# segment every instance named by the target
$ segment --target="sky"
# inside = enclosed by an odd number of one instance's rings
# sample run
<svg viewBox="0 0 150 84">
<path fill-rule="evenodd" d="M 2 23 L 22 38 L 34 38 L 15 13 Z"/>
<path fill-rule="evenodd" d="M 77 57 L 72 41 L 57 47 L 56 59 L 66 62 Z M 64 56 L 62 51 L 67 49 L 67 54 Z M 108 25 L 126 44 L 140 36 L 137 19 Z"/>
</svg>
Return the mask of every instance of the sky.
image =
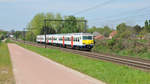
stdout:
<svg viewBox="0 0 150 84">
<path fill-rule="evenodd" d="M 115 29 L 116 25 L 121 23 L 124 22 L 132 26 L 138 24 L 142 26 L 144 25 L 144 21 L 147 19 L 150 19 L 150 0 L 0 0 L 0 29 L 5 30 L 13 30 L 11 29 L 18 30 L 23 30 L 36 14 L 39 13 L 43 12 L 45 13 L 50 12 L 56 14 L 54 13 L 59 13 L 64 16 L 71 15 L 73 15 L 77 17 L 85 17 L 86 20 L 88 20 L 88 25 L 89 27 L 93 26 L 102 27 L 107 25 L 108 26 L 114 29 Z"/>
</svg>

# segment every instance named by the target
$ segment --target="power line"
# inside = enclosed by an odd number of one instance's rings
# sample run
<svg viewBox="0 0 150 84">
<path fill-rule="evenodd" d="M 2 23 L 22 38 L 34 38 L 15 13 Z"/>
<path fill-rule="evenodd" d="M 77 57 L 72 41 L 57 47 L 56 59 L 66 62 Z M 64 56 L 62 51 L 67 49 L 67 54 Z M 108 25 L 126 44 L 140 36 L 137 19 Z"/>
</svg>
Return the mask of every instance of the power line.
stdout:
<svg viewBox="0 0 150 84">
<path fill-rule="evenodd" d="M 122 20 L 128 21 L 126 20 L 130 19 L 131 16 L 125 16 L 127 17 L 120 18 L 113 20 L 107 20 L 108 22 L 107 22 L 103 20 L 99 22 L 104 23 L 110 23 L 110 22 L 111 21 L 111 23 L 117 22 L 120 22 Z M 146 14 L 141 14 L 134 16 L 136 15 L 132 15 L 132 17 L 137 17 L 137 16 L 141 17 L 146 16 L 150 14 L 149 12 L 148 14 L 144 15 Z M 97 21 L 96 23 L 92 23 L 94 24 L 98 23 Z M 135 20 L 138 21 L 140 20 Z"/>
<path fill-rule="evenodd" d="M 103 7 L 103 6 L 108 4 L 114 1 L 115 0 L 107 0 L 107 1 L 99 4 L 92 7 L 90 7 L 86 9 L 79 11 L 73 14 L 74 15 L 80 14 L 91 10 L 95 9 L 99 7 Z"/>
<path fill-rule="evenodd" d="M 123 12 L 116 15 L 112 15 L 107 17 L 101 18 L 97 18 L 91 19 L 89 20 L 94 20 L 95 21 L 107 18 L 109 18 L 109 19 L 114 17 L 115 16 L 119 17 L 117 16 L 119 16 L 127 13 L 131 11 L 125 11 L 127 12 Z M 132 11 L 130 12 L 134 13 L 138 13 L 147 9 L 150 8 L 150 6 L 142 8 Z"/>
<path fill-rule="evenodd" d="M 150 8 L 148 7 L 150 6 L 139 9 L 135 10 L 135 12 L 139 15 L 132 15 L 118 18 L 117 20 L 116 18 L 113 20 L 110 19 L 114 19 L 112 17 L 114 16 L 109 16 L 110 18 L 109 19 L 111 20 L 107 20 L 101 19 L 94 20 L 94 23 L 92 22 L 94 24 L 98 22 L 95 22 L 95 21 L 100 20 L 100 22 L 105 23 L 103 22 L 110 21 L 108 22 L 112 21 L 114 24 L 114 22 L 118 22 L 122 20 L 126 20 L 126 22 L 129 18 L 130 20 L 130 17 L 135 17 L 140 16 L 138 17 L 145 16 L 147 15 L 143 14 L 145 15 L 141 14 L 140 15 L 138 14 L 140 11 L 140 14 L 142 10 L 143 11 L 147 9 L 148 8 Z M 121 14 L 122 14 L 122 13 L 121 12 Z M 147 14 L 147 13 L 146 12 L 146 14 Z M 118 17 L 118 16 L 117 15 L 117 17 Z"/>
</svg>

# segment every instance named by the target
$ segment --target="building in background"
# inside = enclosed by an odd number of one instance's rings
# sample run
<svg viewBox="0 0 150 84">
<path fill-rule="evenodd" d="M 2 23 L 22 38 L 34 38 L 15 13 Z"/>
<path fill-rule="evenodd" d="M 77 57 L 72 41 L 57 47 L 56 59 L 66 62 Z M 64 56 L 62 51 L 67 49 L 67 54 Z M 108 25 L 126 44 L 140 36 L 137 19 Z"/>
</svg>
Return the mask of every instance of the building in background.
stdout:
<svg viewBox="0 0 150 84">
<path fill-rule="evenodd" d="M 93 32 L 93 35 L 95 40 L 99 40 L 104 39 L 104 36 L 97 32 Z"/>
<path fill-rule="evenodd" d="M 117 31 L 112 31 L 109 36 L 109 39 L 112 39 L 117 33 Z"/>
</svg>

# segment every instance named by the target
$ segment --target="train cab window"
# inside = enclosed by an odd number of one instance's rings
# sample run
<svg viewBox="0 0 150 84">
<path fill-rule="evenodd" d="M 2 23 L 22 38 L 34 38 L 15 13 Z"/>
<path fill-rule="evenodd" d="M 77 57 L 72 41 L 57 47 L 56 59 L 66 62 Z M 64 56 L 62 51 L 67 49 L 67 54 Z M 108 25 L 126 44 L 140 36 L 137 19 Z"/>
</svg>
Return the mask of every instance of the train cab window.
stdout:
<svg viewBox="0 0 150 84">
<path fill-rule="evenodd" d="M 92 40 L 92 36 L 83 36 L 83 40 Z"/>
</svg>

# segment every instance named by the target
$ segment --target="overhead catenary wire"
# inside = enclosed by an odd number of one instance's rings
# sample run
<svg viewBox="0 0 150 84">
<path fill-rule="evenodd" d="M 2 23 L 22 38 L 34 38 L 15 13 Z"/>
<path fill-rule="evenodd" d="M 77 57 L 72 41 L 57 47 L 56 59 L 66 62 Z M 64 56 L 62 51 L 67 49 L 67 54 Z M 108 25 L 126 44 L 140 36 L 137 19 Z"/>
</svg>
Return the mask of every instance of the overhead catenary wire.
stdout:
<svg viewBox="0 0 150 84">
<path fill-rule="evenodd" d="M 104 2 L 96 5 L 92 7 L 90 7 L 86 9 L 81 10 L 71 15 L 76 15 L 90 11 L 100 7 L 104 7 L 103 6 L 113 2 L 115 0 L 108 0 Z"/>
<path fill-rule="evenodd" d="M 128 13 L 131 11 L 125 11 L 127 12 L 122 12 L 116 15 L 106 16 L 108 17 L 99 18 L 89 19 L 94 21 L 101 20 L 106 18 L 110 18 L 109 19 L 116 17 L 115 16 L 119 17 L 120 15 L 124 16 L 122 15 Z M 141 8 L 130 12 L 133 13 L 136 14 L 134 13 L 138 14 L 138 13 L 143 11 L 149 8 L 150 8 L 150 6 L 146 6 L 148 7 Z M 134 15 L 128 15 L 130 16 L 126 16 L 129 17 Z"/>
<path fill-rule="evenodd" d="M 120 17 L 119 19 L 118 16 L 124 14 L 126 12 L 120 13 L 120 14 L 117 14 L 117 18 L 114 18 L 114 16 L 109 16 L 104 18 L 95 18 L 95 19 L 91 20 L 92 23 L 94 22 L 95 25 L 96 23 L 100 22 L 103 23 L 107 21 L 107 22 L 109 23 L 110 21 L 117 22 L 122 20 L 127 20 L 130 19 L 130 17 L 137 17 L 137 16 L 140 16 L 141 17 L 141 16 L 146 16 L 146 15 L 150 14 L 148 13 L 148 14 L 146 13 L 146 14 L 139 14 L 140 13 L 143 11 L 149 8 L 150 6 L 147 6 L 148 7 L 141 8 L 134 11 L 132 12 L 133 14 L 132 15 L 129 15 L 124 17 Z M 107 20 L 105 18 L 109 18 Z M 95 21 L 98 21 L 98 22 L 95 22 Z M 135 14 L 136 13 L 136 14 Z M 134 14 L 134 15 L 133 15 Z M 138 14 L 138 15 L 137 14 Z M 116 15 L 115 15 L 116 16 Z M 113 19 L 114 18 L 114 19 Z M 89 21 L 90 22 L 90 21 Z M 108 22 L 109 21 L 109 22 Z"/>
<path fill-rule="evenodd" d="M 128 22 L 126 21 L 130 19 L 130 17 L 135 17 L 139 16 L 137 17 L 142 17 L 143 19 L 143 16 L 148 16 L 150 13 L 147 14 L 140 14 L 135 16 L 135 15 L 123 17 L 124 18 L 120 18 L 109 20 L 103 20 L 96 22 L 93 23 L 92 21 L 92 24 L 97 24 L 101 23 L 102 24 L 103 22 L 103 26 L 110 24 L 113 25 L 116 23 L 120 24 L 118 23 L 122 21 L 122 22 Z M 137 18 L 136 21 L 137 22 L 142 21 L 144 20 L 139 20 L 139 18 Z M 147 19 L 146 17 L 145 19 Z M 125 21 L 123 21 L 123 20 L 124 20 Z"/>
</svg>

